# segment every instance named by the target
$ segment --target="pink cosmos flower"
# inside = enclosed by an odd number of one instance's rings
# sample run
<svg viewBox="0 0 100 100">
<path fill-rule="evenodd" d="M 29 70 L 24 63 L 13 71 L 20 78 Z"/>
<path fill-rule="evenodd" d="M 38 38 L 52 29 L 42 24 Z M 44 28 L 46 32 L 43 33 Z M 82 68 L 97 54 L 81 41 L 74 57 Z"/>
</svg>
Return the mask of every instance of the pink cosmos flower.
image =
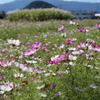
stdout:
<svg viewBox="0 0 100 100">
<path fill-rule="evenodd" d="M 49 52 L 49 50 L 44 47 L 42 47 L 43 50 L 47 52 Z"/>
<path fill-rule="evenodd" d="M 86 57 L 93 55 L 93 52 L 88 52 L 87 54 L 86 52 Z"/>
<path fill-rule="evenodd" d="M 56 64 L 60 64 L 60 62 L 66 60 L 65 57 L 65 55 L 63 54 L 61 55 L 57 55 L 51 58 L 51 60 L 47 60 L 46 63 L 49 63 L 54 64 L 52 63 Z"/>
<path fill-rule="evenodd" d="M 20 83 L 20 85 L 24 85 L 28 83 L 28 81 L 23 81 Z"/>
<path fill-rule="evenodd" d="M 43 43 L 38 42 L 34 42 L 36 43 L 30 45 L 30 49 L 32 50 L 37 48 Z"/>
<path fill-rule="evenodd" d="M 37 49 L 30 49 L 29 51 L 23 52 L 24 57 L 25 56 L 29 56 L 34 54 L 39 50 Z"/>
<path fill-rule="evenodd" d="M 53 84 L 49 87 L 52 89 L 56 87 L 56 84 Z"/>
<path fill-rule="evenodd" d="M 59 92 L 56 92 L 55 95 L 61 95 L 61 94 L 60 90 Z"/>
<path fill-rule="evenodd" d="M 60 31 L 64 29 L 65 25 L 63 23 L 60 27 L 59 26 L 57 31 Z"/>
<path fill-rule="evenodd" d="M 89 30 L 86 29 L 82 27 L 78 27 L 78 30 L 84 33 L 88 32 Z"/>
<path fill-rule="evenodd" d="M 75 49 L 77 50 L 82 47 L 79 45 L 78 45 L 74 47 L 76 48 Z"/>
<path fill-rule="evenodd" d="M 6 67 L 10 67 L 11 66 L 13 62 L 11 61 L 5 60 L 7 61 L 2 61 L 1 64 L 1 66 Z"/>
<path fill-rule="evenodd" d="M 0 66 L 3 62 L 4 61 L 0 61 Z"/>
<path fill-rule="evenodd" d="M 74 40 L 75 42 L 76 38 L 72 38 L 70 39 L 62 39 L 64 40 L 66 44 L 72 44 Z"/>
<path fill-rule="evenodd" d="M 0 97 L 2 99 L 7 98 L 7 95 L 5 94 L 1 96 Z"/>
<path fill-rule="evenodd" d="M 4 77 L 0 77 L 0 80 L 4 80 L 6 78 Z"/>
<path fill-rule="evenodd" d="M 96 24 L 96 27 L 99 28 L 100 28 L 100 24 Z"/>
</svg>

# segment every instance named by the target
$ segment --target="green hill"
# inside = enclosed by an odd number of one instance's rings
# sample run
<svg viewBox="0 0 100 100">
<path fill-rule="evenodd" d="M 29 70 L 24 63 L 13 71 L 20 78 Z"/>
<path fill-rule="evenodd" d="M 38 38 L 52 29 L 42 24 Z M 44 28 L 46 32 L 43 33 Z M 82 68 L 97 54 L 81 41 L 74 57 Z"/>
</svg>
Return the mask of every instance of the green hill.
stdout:
<svg viewBox="0 0 100 100">
<path fill-rule="evenodd" d="M 35 1 L 31 3 L 25 7 L 23 8 L 26 9 L 39 8 L 50 8 L 54 7 L 57 8 L 57 7 L 53 5 L 43 1 Z"/>
</svg>

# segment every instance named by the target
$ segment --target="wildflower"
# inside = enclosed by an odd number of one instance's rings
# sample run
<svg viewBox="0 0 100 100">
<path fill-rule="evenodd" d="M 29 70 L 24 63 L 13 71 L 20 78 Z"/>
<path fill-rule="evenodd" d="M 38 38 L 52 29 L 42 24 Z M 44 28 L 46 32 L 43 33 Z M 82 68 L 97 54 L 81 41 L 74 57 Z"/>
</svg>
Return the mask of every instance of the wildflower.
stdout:
<svg viewBox="0 0 100 100">
<path fill-rule="evenodd" d="M 53 84 L 49 87 L 52 89 L 56 87 L 56 84 Z"/>
<path fill-rule="evenodd" d="M 61 51 L 63 49 L 65 45 L 63 43 L 59 48 Z"/>
<path fill-rule="evenodd" d="M 20 85 L 24 85 L 28 83 L 28 81 L 23 81 L 20 83 Z"/>
<path fill-rule="evenodd" d="M 36 49 L 40 47 L 42 43 L 38 42 L 34 42 L 36 43 L 30 45 L 30 49 L 32 50 Z"/>
<path fill-rule="evenodd" d="M 1 97 L 2 99 L 7 97 L 7 95 L 5 94 L 1 96 L 0 95 L 0 99 Z"/>
<path fill-rule="evenodd" d="M 63 23 L 60 27 L 59 26 L 57 31 L 60 31 L 64 29 L 65 25 Z"/>
<path fill-rule="evenodd" d="M 71 25 L 75 25 L 77 23 L 72 21 L 71 21 L 69 22 Z"/>
<path fill-rule="evenodd" d="M 74 88 L 74 89 L 81 92 L 84 90 L 77 87 Z"/>
<path fill-rule="evenodd" d="M 88 32 L 89 30 L 86 29 L 82 27 L 78 27 L 78 30 L 84 33 Z"/>
<path fill-rule="evenodd" d="M 75 65 L 73 62 L 69 62 L 69 65 L 73 65 L 71 66 Z"/>
<path fill-rule="evenodd" d="M 41 93 L 38 94 L 42 97 L 46 97 L 48 95 Z"/>
<path fill-rule="evenodd" d="M 8 61 L 3 61 L 1 64 L 1 66 L 6 67 L 10 67 L 12 64 L 12 62 L 10 62 L 7 60 Z"/>
<path fill-rule="evenodd" d="M 52 74 L 50 73 L 45 73 L 44 75 L 46 76 L 50 76 Z"/>
<path fill-rule="evenodd" d="M 75 55 L 80 54 L 80 52 L 78 51 L 73 51 L 72 54 Z"/>
<path fill-rule="evenodd" d="M 78 45 L 74 47 L 76 48 L 75 49 L 77 50 L 82 47 L 79 45 Z"/>
<path fill-rule="evenodd" d="M 26 63 L 31 63 L 29 64 L 34 63 L 34 64 L 38 62 L 36 61 L 34 61 L 26 60 Z"/>
<path fill-rule="evenodd" d="M 50 51 L 44 47 L 42 47 L 43 50 L 47 52 Z"/>
<path fill-rule="evenodd" d="M 96 13 L 95 16 L 96 17 L 100 17 L 100 13 Z"/>
<path fill-rule="evenodd" d="M 78 58 L 76 56 L 70 55 L 68 56 L 69 60 L 76 60 Z"/>
<path fill-rule="evenodd" d="M 94 40 L 87 38 L 86 41 L 89 42 L 94 42 Z"/>
<path fill-rule="evenodd" d="M 0 94 L 4 94 L 4 91 L 0 91 Z"/>
<path fill-rule="evenodd" d="M 3 62 L 4 61 L 0 61 L 0 66 Z"/>
<path fill-rule="evenodd" d="M 73 42 L 74 41 L 78 39 L 74 38 L 68 39 L 70 38 L 66 39 L 62 39 L 64 40 L 66 44 L 72 44 Z"/>
<path fill-rule="evenodd" d="M 86 52 L 86 57 L 93 55 L 93 52 L 88 52 L 87 54 Z"/>
<path fill-rule="evenodd" d="M 39 71 L 38 70 L 38 69 L 31 67 L 29 68 L 29 72 Z"/>
<path fill-rule="evenodd" d="M 61 95 L 61 94 L 60 90 L 59 92 L 56 92 L 55 95 Z"/>
<path fill-rule="evenodd" d="M 57 55 L 53 57 L 52 56 L 51 61 L 52 61 L 56 64 L 60 64 L 60 61 L 66 60 L 64 59 L 64 55 Z"/>
<path fill-rule="evenodd" d="M 15 79 L 16 78 L 23 77 L 25 76 L 22 74 L 21 74 L 17 73 L 19 74 L 14 74 Z"/>
<path fill-rule="evenodd" d="M 3 83 L 3 85 L 0 85 L 0 89 L 3 94 L 5 91 L 11 91 L 13 88 L 14 87 L 12 82 L 6 81 L 8 82 Z"/>
<path fill-rule="evenodd" d="M 20 45 L 20 41 L 18 40 L 11 39 L 7 39 L 8 44 L 11 44 L 16 46 Z"/>
<path fill-rule="evenodd" d="M 4 77 L 0 77 L 0 80 L 4 80 L 6 78 Z"/>
<path fill-rule="evenodd" d="M 5 92 L 6 91 L 11 91 L 12 89 L 13 88 L 8 85 L 0 85 L 0 89 Z"/>
<path fill-rule="evenodd" d="M 23 52 L 24 57 L 25 56 L 29 56 L 36 53 L 38 50 L 39 49 L 30 49 L 29 51 Z"/>
<path fill-rule="evenodd" d="M 95 89 L 99 87 L 95 85 L 94 85 L 90 85 L 88 86 Z"/>
<path fill-rule="evenodd" d="M 99 28 L 100 28 L 100 24 L 96 24 L 96 27 Z"/>
<path fill-rule="evenodd" d="M 41 89 L 45 87 L 45 85 L 41 85 L 43 86 L 38 86 L 37 89 Z"/>
<path fill-rule="evenodd" d="M 66 37 L 66 33 L 62 33 L 60 36 Z"/>
<path fill-rule="evenodd" d="M 69 46 L 68 50 L 74 50 L 72 51 L 76 50 L 76 48 L 70 47 Z"/>
</svg>

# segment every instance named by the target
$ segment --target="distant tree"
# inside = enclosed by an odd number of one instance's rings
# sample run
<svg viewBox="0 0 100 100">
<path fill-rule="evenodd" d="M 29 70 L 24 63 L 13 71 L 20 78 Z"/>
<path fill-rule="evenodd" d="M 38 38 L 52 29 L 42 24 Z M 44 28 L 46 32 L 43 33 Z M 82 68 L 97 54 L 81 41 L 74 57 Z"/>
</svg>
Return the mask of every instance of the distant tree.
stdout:
<svg viewBox="0 0 100 100">
<path fill-rule="evenodd" d="M 1 11 L 0 14 L 0 19 L 4 19 L 6 16 L 6 15 L 5 11 Z"/>
</svg>

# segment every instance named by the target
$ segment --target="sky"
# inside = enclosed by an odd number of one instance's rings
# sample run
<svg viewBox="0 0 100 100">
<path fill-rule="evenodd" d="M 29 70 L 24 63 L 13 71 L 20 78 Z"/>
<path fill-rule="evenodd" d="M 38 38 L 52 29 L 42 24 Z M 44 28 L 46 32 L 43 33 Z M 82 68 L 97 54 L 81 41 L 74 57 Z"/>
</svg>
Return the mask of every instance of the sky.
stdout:
<svg viewBox="0 0 100 100">
<path fill-rule="evenodd" d="M 100 0 L 62 0 L 65 1 L 73 1 L 86 2 L 100 2 Z M 14 1 L 16 0 L 0 0 L 0 4 L 7 3 Z"/>
</svg>

